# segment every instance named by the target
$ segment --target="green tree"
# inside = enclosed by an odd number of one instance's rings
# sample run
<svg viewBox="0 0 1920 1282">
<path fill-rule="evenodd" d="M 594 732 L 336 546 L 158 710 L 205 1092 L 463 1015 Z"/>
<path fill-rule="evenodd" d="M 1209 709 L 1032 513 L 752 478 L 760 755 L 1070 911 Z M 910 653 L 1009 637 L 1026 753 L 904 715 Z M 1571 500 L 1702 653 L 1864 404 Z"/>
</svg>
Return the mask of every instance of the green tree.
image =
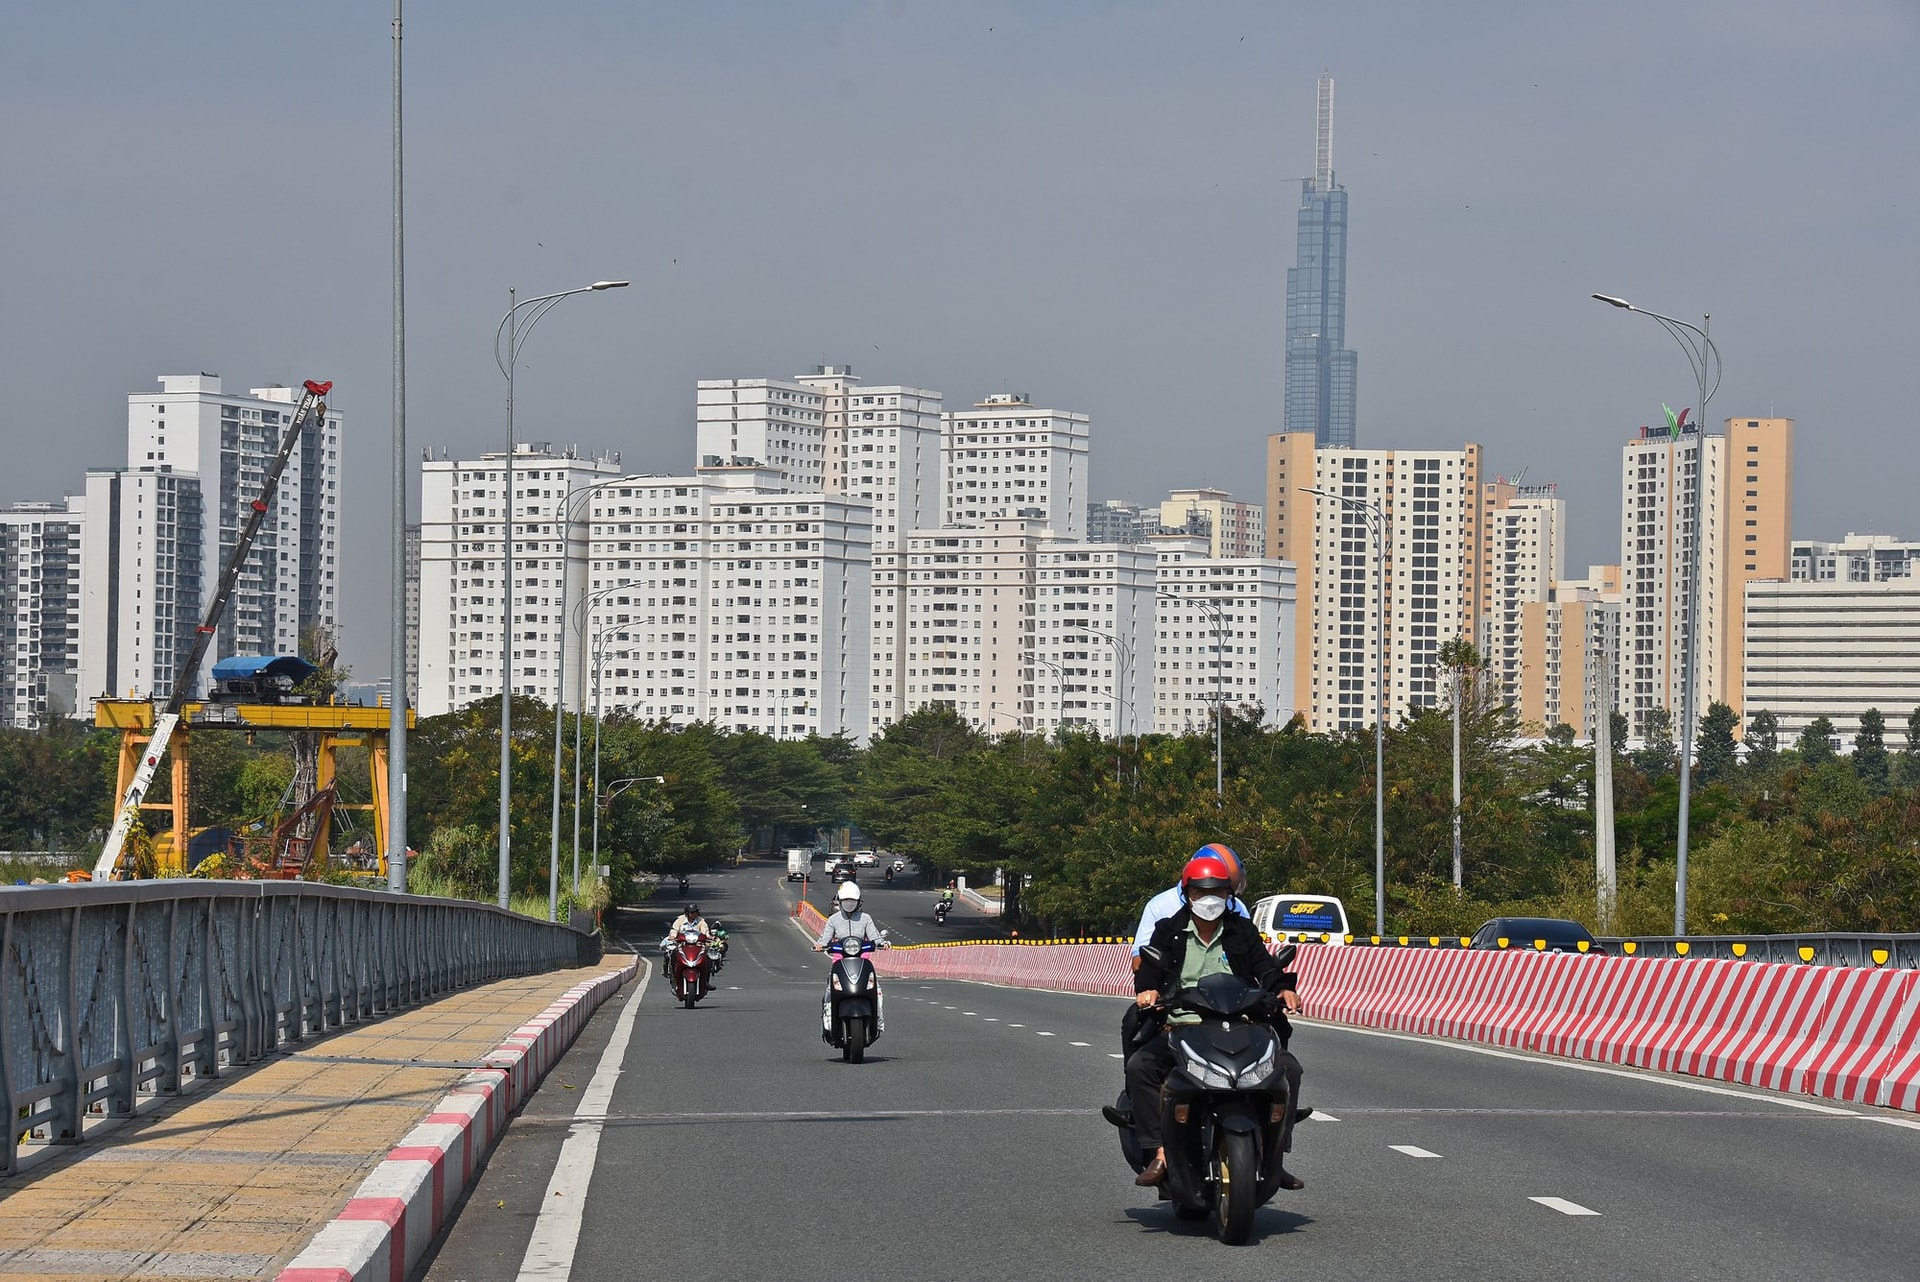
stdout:
<svg viewBox="0 0 1920 1282">
<path fill-rule="evenodd" d="M 1877 708 L 1869 708 L 1862 713 L 1857 734 L 1854 739 L 1854 750 L 1851 763 L 1856 774 L 1872 793 L 1884 793 L 1889 785 L 1889 755 L 1885 745 L 1885 718 Z"/>
<path fill-rule="evenodd" d="M 1909 715 L 1906 722 L 1906 745 L 1898 760 L 1897 782 L 1903 787 L 1920 788 L 1920 707 L 1916 707 Z"/>
<path fill-rule="evenodd" d="M 1796 742 L 1796 754 L 1801 765 L 1815 766 L 1834 759 L 1836 754 L 1832 745 L 1835 729 L 1831 720 L 1825 716 L 1818 716 L 1801 731 Z"/>
<path fill-rule="evenodd" d="M 1671 712 L 1661 706 L 1648 709 L 1643 722 L 1643 746 L 1631 755 L 1637 769 L 1650 777 L 1658 778 L 1674 772 L 1676 759 Z"/>
<path fill-rule="evenodd" d="M 1763 776 L 1771 773 L 1777 767 L 1779 754 L 1779 725 L 1777 716 L 1769 710 L 1763 709 L 1754 713 L 1749 721 L 1745 741 L 1747 749 L 1747 766 L 1754 774 Z"/>
<path fill-rule="evenodd" d="M 1701 722 L 1695 775 L 1704 783 L 1724 781 L 1732 777 L 1738 764 L 1734 733 L 1740 719 L 1726 703 L 1712 702 Z"/>
</svg>

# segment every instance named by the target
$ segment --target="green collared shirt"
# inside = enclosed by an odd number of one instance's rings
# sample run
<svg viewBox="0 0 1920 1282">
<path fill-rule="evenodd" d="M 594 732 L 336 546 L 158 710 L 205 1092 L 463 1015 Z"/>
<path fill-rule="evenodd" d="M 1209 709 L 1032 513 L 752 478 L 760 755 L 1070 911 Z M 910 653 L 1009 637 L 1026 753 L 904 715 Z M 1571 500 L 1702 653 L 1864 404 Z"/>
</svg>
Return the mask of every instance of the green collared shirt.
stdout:
<svg viewBox="0 0 1920 1282">
<path fill-rule="evenodd" d="M 1190 920 L 1184 928 L 1187 938 L 1179 979 L 1180 989 L 1192 988 L 1205 976 L 1232 972 L 1224 949 L 1225 933 L 1225 922 L 1217 923 L 1211 944 L 1200 939 L 1195 921 Z M 1188 1023 L 1199 1022 L 1201 1016 L 1189 1011 L 1179 1011 L 1170 1017 L 1170 1023 Z"/>
</svg>

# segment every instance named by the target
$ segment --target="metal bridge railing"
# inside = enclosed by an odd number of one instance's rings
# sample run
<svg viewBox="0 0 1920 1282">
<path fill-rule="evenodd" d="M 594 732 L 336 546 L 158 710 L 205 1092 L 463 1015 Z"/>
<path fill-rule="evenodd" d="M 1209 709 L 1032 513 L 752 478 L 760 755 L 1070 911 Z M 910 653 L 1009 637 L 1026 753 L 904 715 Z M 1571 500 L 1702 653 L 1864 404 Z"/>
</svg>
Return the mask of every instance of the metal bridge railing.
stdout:
<svg viewBox="0 0 1920 1282">
<path fill-rule="evenodd" d="M 598 937 L 482 904 L 296 882 L 222 882 L 162 881 L 0 889 L 0 1105 L 7 1119 L 0 1174 L 16 1172 L 23 1138 L 36 1133 L 55 1146 L 79 1143 L 88 1116 L 130 1116 L 138 1096 L 174 1093 L 184 1077 L 213 1078 L 304 1039 L 479 983 L 581 964 L 599 956 Z"/>
</svg>

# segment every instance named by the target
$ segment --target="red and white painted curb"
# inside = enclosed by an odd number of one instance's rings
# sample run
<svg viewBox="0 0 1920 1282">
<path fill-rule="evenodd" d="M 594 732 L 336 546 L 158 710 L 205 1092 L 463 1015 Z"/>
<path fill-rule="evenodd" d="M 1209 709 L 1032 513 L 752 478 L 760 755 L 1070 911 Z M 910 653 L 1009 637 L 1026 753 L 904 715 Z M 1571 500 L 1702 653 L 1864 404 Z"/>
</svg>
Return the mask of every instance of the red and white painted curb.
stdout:
<svg viewBox="0 0 1920 1282">
<path fill-rule="evenodd" d="M 1295 960 L 1306 1015 L 1337 1023 L 1467 1041 L 1575 1059 L 1657 1070 L 1860 1104 L 1920 1112 L 1920 971 L 1837 967 L 1722 960 L 1406 948 L 1306 947 Z M 1120 944 L 1023 945 L 986 943 L 896 949 L 875 957 L 883 976 L 950 979 L 1108 995 L 1131 994 L 1130 949 Z"/>
<path fill-rule="evenodd" d="M 474 1178 L 510 1118 L 573 1041 L 597 1007 L 637 972 L 637 956 L 630 964 L 578 984 L 502 1041 L 374 1169 L 342 1210 L 277 1276 L 279 1282 L 404 1282 Z"/>
</svg>

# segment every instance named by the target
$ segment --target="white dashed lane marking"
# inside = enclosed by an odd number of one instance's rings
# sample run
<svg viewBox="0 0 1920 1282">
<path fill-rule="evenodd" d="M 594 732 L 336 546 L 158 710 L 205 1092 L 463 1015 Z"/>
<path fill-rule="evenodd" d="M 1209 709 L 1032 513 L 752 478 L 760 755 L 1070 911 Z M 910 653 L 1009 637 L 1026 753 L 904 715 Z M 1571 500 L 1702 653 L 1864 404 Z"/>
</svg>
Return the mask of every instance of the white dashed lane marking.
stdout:
<svg viewBox="0 0 1920 1282">
<path fill-rule="evenodd" d="M 1048 1031 L 1037 1031 L 1037 1035 L 1043 1037 L 1052 1037 L 1056 1035 Z"/>
<path fill-rule="evenodd" d="M 1419 1147 L 1410 1145 L 1388 1145 L 1390 1149 L 1410 1157 L 1419 1158 L 1437 1158 L 1441 1155 Z"/>
<path fill-rule="evenodd" d="M 1309 1120 L 1329 1122 L 1336 1122 L 1340 1121 L 1339 1117 L 1317 1110 L 1310 1116 Z"/>
<path fill-rule="evenodd" d="M 1068 1043 L 1072 1046 L 1086 1049 L 1090 1044 L 1083 1042 L 1076 1041 Z"/>
<path fill-rule="evenodd" d="M 1533 1196 L 1529 1200 L 1569 1216 L 1599 1216 L 1601 1213 L 1563 1198 Z"/>
</svg>

